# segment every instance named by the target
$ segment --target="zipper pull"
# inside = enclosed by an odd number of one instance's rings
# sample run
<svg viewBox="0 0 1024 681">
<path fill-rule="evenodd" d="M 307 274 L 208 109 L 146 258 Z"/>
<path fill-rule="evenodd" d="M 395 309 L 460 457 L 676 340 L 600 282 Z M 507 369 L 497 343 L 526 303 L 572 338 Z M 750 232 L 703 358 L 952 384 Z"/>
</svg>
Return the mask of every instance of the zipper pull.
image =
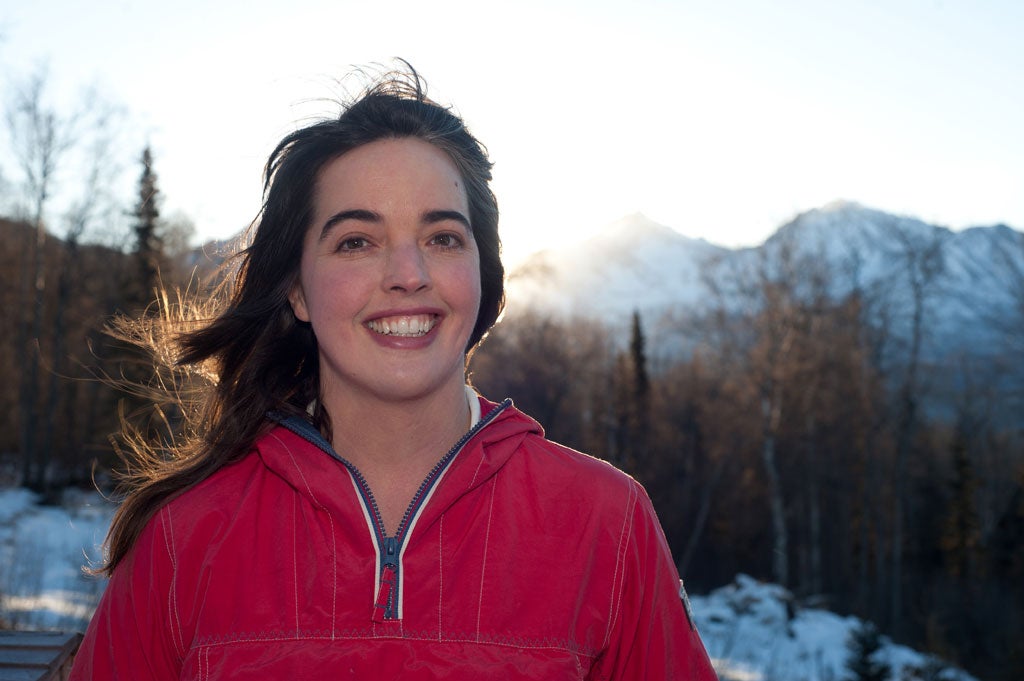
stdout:
<svg viewBox="0 0 1024 681">
<path fill-rule="evenodd" d="M 375 622 L 383 622 L 388 619 L 393 619 L 394 615 L 392 611 L 392 602 L 396 584 L 396 571 L 394 565 L 386 564 L 382 572 L 379 591 L 374 606 L 374 610 L 372 620 Z"/>
<path fill-rule="evenodd" d="M 397 554 L 398 544 L 397 537 L 385 537 L 384 542 L 384 554 L 382 562 L 385 565 L 397 566 L 398 562 L 398 558 Z"/>
<path fill-rule="evenodd" d="M 382 560 L 383 569 L 381 574 L 380 587 L 374 607 L 373 618 L 374 623 L 396 618 L 394 610 L 394 602 L 397 584 L 398 544 L 396 537 L 385 537 L 384 542 Z"/>
</svg>

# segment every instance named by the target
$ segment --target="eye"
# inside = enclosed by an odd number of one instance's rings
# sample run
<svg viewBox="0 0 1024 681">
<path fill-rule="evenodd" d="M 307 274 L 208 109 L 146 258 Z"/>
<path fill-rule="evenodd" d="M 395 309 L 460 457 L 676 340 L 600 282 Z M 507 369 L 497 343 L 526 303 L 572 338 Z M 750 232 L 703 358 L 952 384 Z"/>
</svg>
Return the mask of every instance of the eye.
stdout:
<svg viewBox="0 0 1024 681">
<path fill-rule="evenodd" d="M 349 236 L 339 241 L 335 249 L 337 252 L 346 251 L 353 251 L 362 249 L 369 245 L 368 241 L 365 237 L 359 236 Z"/>
<path fill-rule="evenodd" d="M 448 232 L 444 232 L 432 236 L 429 242 L 433 245 L 439 246 L 443 248 L 459 248 L 463 246 L 464 242 L 463 238 L 455 233 Z"/>
</svg>

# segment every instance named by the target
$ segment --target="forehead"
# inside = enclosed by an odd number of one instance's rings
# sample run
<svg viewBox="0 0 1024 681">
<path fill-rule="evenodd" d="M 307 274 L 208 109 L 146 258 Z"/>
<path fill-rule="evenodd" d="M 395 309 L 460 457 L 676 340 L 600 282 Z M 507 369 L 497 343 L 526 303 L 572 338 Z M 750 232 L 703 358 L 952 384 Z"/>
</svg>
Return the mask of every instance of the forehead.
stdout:
<svg viewBox="0 0 1024 681">
<path fill-rule="evenodd" d="M 446 153 L 434 145 L 418 138 L 403 138 L 378 140 L 358 147 L 326 163 L 319 172 L 314 200 L 317 213 L 357 207 L 371 209 L 406 206 L 434 209 L 466 210 L 468 203 L 464 180 L 455 165 Z"/>
</svg>

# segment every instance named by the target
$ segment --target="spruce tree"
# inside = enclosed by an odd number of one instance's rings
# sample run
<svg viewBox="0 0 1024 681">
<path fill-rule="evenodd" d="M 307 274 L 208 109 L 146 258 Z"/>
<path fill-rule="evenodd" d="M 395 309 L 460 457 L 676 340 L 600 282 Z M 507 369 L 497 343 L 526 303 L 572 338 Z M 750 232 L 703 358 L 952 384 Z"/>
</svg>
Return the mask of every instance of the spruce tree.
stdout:
<svg viewBox="0 0 1024 681">
<path fill-rule="evenodd" d="M 132 210 L 134 243 L 128 268 L 123 274 L 123 290 L 122 311 L 131 316 L 143 315 L 156 298 L 156 290 L 160 284 L 161 268 L 164 257 L 160 231 L 159 193 L 151 148 L 146 146 L 140 158 L 142 167 L 138 183 L 136 203 Z M 154 366 L 149 350 L 128 342 L 117 342 L 114 347 L 120 362 L 119 376 L 132 388 L 126 392 L 119 407 L 138 437 L 154 442 L 165 435 L 167 422 L 173 421 L 174 414 L 163 415 L 158 407 L 142 395 L 154 379 Z"/>
<path fill-rule="evenodd" d="M 159 280 L 163 251 L 161 238 L 158 229 L 159 218 L 157 177 L 153 169 L 153 159 L 151 150 L 148 145 L 144 150 L 141 159 L 143 168 L 139 180 L 137 204 L 134 211 L 135 255 L 137 266 L 137 281 L 132 302 L 144 307 L 151 301 Z"/>
<path fill-rule="evenodd" d="M 646 341 L 643 333 L 641 320 L 639 311 L 634 310 L 632 317 L 632 324 L 630 348 L 634 378 L 634 394 L 638 410 L 645 410 L 649 406 L 650 392 L 650 382 L 647 368 L 646 347 Z"/>
<path fill-rule="evenodd" d="M 651 463 L 648 453 L 650 438 L 651 387 L 647 367 L 646 344 L 639 312 L 634 310 L 632 317 L 630 352 L 632 398 L 630 406 L 630 421 L 629 425 L 631 445 L 636 473 L 649 482 L 653 480 L 654 474 L 648 469 Z"/>
</svg>

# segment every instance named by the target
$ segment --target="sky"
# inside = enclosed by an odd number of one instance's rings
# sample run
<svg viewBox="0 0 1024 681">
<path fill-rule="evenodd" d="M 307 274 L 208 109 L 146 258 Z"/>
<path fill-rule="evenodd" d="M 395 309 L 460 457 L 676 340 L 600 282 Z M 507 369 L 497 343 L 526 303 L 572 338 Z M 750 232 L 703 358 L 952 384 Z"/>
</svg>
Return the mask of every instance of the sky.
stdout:
<svg viewBox="0 0 1024 681">
<path fill-rule="evenodd" d="M 507 257 L 582 238 L 635 211 L 684 234 L 727 246 L 756 245 L 800 212 L 843 199 L 956 229 L 999 222 L 1024 229 L 1024 46 L 1024 4 L 1015 0 L 739 0 L 716 2 L 704 0 L 520 0 L 514 3 L 430 2 L 178 0 L 174 3 L 119 0 L 0 0 L 0 87 L 4 93 L 44 63 L 54 107 L 67 111 L 80 104 L 87 85 L 125 110 L 119 142 L 130 182 L 138 176 L 136 160 L 147 143 L 153 150 L 165 215 L 184 215 L 195 224 L 198 240 L 230 236 L 247 226 L 259 209 L 262 164 L 278 140 L 296 127 L 337 111 L 337 93 L 365 82 L 345 76 L 356 67 L 406 58 L 425 76 L 432 97 L 455 108 L 491 153 Z M 11 187 L 17 170 L 0 156 L 0 172 Z"/>
</svg>

